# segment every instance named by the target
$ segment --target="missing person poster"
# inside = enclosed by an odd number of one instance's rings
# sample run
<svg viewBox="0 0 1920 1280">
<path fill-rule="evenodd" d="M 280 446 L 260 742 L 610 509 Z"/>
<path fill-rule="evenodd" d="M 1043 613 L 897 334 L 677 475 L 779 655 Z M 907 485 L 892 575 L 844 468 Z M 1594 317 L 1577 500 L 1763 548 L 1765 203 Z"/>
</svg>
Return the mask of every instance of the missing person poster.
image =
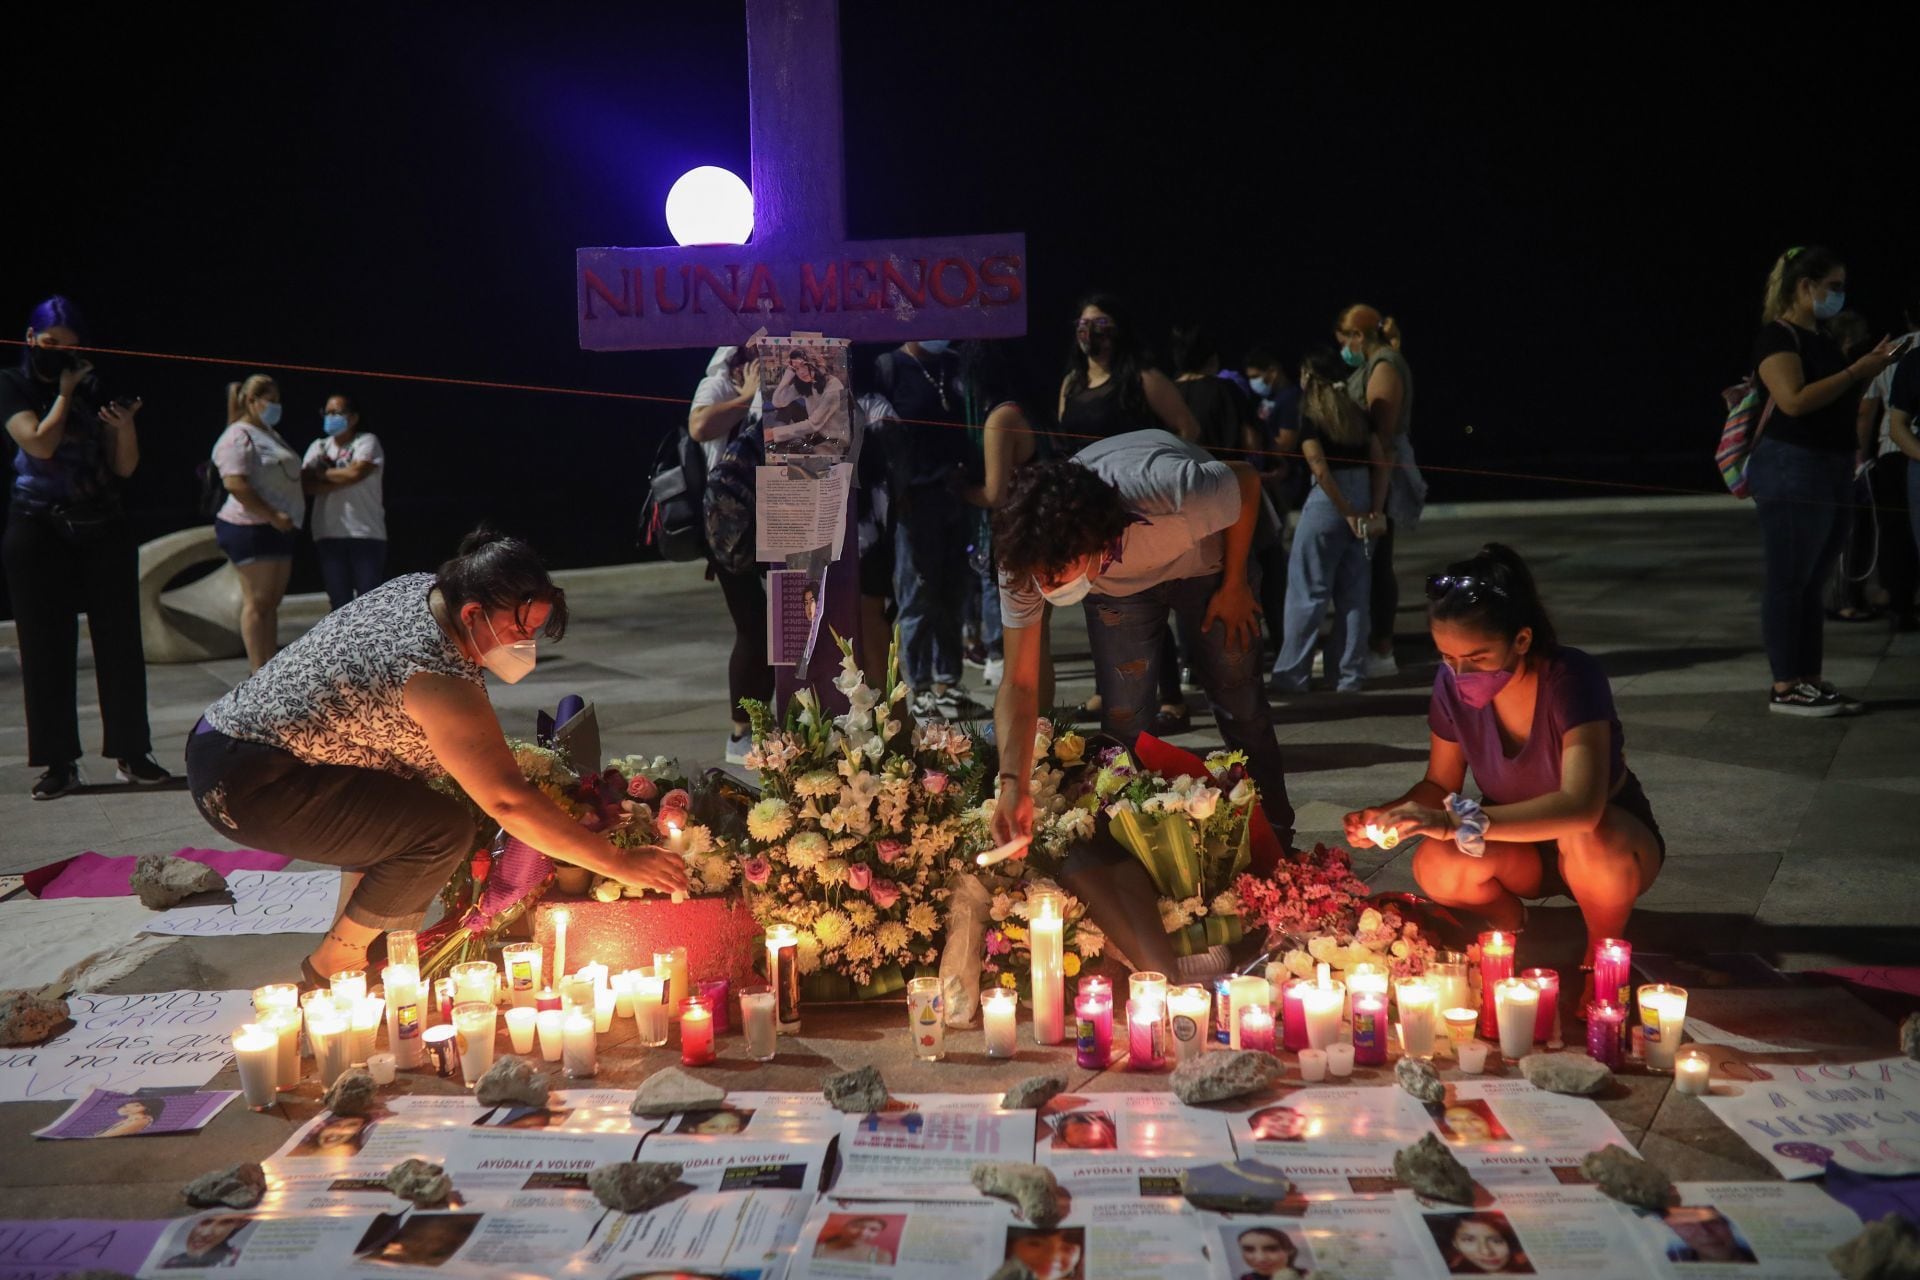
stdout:
<svg viewBox="0 0 1920 1280">
<path fill-rule="evenodd" d="M 837 1195 L 932 1198 L 975 1198 L 971 1175 L 974 1164 L 984 1161 L 1033 1162 L 1035 1151 L 1035 1114 L 1030 1111 L 1001 1111 L 989 1095 L 911 1095 L 894 1097 L 887 1110 L 844 1117 L 839 1144 L 841 1171 L 833 1189 Z"/>
<path fill-rule="evenodd" d="M 768 462 L 815 458 L 841 459 L 850 453 L 852 430 L 848 341 L 812 335 L 763 338 L 755 346 L 760 362 L 763 434 Z"/>
<path fill-rule="evenodd" d="M 818 573 L 801 570 L 773 570 L 768 573 L 769 604 L 768 615 L 770 664 L 776 666 L 808 665 L 816 647 L 825 606 L 827 576 L 824 568 Z"/>
</svg>

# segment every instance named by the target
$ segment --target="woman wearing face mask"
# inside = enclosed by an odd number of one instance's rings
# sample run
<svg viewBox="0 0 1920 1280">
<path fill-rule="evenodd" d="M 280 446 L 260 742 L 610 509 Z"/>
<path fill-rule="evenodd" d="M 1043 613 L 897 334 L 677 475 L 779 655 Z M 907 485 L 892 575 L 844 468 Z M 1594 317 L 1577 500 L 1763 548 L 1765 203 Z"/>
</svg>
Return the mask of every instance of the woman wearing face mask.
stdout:
<svg viewBox="0 0 1920 1280">
<path fill-rule="evenodd" d="M 1759 516 L 1767 571 L 1761 613 L 1763 638 L 1773 679 L 1768 708 L 1782 714 L 1821 717 L 1857 712 L 1862 705 L 1822 680 L 1824 612 L 1821 590 L 1847 536 L 1841 510 L 1849 503 L 1857 448 L 1856 416 L 1862 389 L 1893 361 L 1900 348 L 1888 338 L 1850 363 L 1818 323 L 1836 317 L 1845 306 L 1846 266 L 1830 249 L 1814 246 L 1789 250 L 1775 262 L 1767 284 L 1761 332 L 1753 348 L 1753 364 L 1770 404 L 1748 459 L 1747 474 Z"/>
<path fill-rule="evenodd" d="M 359 413 L 347 395 L 333 395 L 325 402 L 322 437 L 310 443 L 302 463 L 305 492 L 314 495 L 312 522 L 314 545 L 331 608 L 338 609 L 355 597 L 372 591 L 382 581 L 388 547 L 383 497 L 384 449 L 375 434 L 361 430 Z"/>
<path fill-rule="evenodd" d="M 256 672 L 274 655 L 277 645 L 277 609 L 287 590 L 294 549 L 294 531 L 300 527 L 305 510 L 300 457 L 276 430 L 283 411 L 276 382 L 264 374 L 253 374 L 243 382 L 229 384 L 227 395 L 230 424 L 216 442 L 212 456 L 229 496 L 215 516 L 217 542 L 238 571 L 242 586 L 241 632 L 251 668 Z"/>
<path fill-rule="evenodd" d="M 171 776 L 152 759 L 139 611 L 137 549 L 120 504 L 120 487 L 138 465 L 137 399 L 102 402 L 88 361 L 69 349 L 81 343 L 80 322 L 68 300 L 55 296 L 32 311 L 20 366 L 0 371 L 0 416 L 16 449 L 5 533 L 0 548 L 19 646 L 30 765 L 44 770 L 30 791 L 35 800 L 54 799 L 79 787 L 78 760 L 82 753 L 76 702 L 78 611 L 88 615 L 107 757 L 117 759 L 120 782 L 158 783 Z"/>
<path fill-rule="evenodd" d="M 1644 790 L 1624 760 L 1623 734 L 1605 674 L 1595 658 L 1560 643 L 1523 559 L 1509 547 L 1493 544 L 1428 581 L 1430 632 L 1442 659 L 1430 705 L 1430 758 L 1424 779 L 1398 799 L 1345 816 L 1346 835 L 1353 848 L 1373 847 L 1368 827 L 1427 837 L 1415 854 L 1412 869 L 1423 893 L 1444 905 L 1473 909 L 1501 929 L 1518 929 L 1525 917 L 1521 899 L 1564 893 L 1574 898 L 1586 923 L 1586 968 L 1596 939 L 1623 936 L 1633 903 L 1655 881 L 1666 850 Z M 1485 805 L 1461 795 L 1470 769 Z"/>
<path fill-rule="evenodd" d="M 522 777 L 486 692 L 483 669 L 512 684 L 533 670 L 537 634 L 559 639 L 568 620 L 565 597 L 528 545 L 482 528 L 435 574 L 405 574 L 327 615 L 276 659 L 208 708 L 187 742 L 189 787 L 203 817 L 227 839 L 360 873 L 335 924 L 302 967 L 307 982 L 364 964 L 370 942 L 387 929 L 414 929 L 456 864 L 476 849 L 476 830 L 465 806 L 429 783 L 446 774 L 513 837 L 603 877 L 670 893 L 688 886 L 680 857 L 662 848 L 621 851 L 572 820 Z"/>
<path fill-rule="evenodd" d="M 1398 672 L 1392 644 L 1399 592 L 1393 566 L 1394 530 L 1416 524 L 1424 504 L 1426 487 L 1416 465 L 1410 437 L 1414 389 L 1411 368 L 1401 353 L 1398 323 L 1368 305 L 1356 304 L 1342 313 L 1335 325 L 1342 359 L 1351 370 L 1347 391 L 1366 413 L 1385 448 L 1391 467 L 1384 511 L 1386 530 L 1373 541 L 1370 566 L 1371 586 L 1370 654 L 1365 674 L 1369 679 L 1391 676 Z"/>
</svg>

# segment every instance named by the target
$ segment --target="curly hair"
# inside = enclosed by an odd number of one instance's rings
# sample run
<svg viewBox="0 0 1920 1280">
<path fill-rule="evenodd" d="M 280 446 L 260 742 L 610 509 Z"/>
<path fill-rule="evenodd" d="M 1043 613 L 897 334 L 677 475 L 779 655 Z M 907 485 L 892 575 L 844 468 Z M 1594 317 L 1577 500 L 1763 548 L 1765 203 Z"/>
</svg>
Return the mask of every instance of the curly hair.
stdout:
<svg viewBox="0 0 1920 1280">
<path fill-rule="evenodd" d="M 1117 488 L 1080 463 L 1065 458 L 1032 463 L 1017 472 L 1004 504 L 992 513 L 993 537 L 1000 569 L 1016 582 L 1030 577 L 1049 581 L 1080 558 L 1101 552 L 1122 535 L 1132 518 Z"/>
</svg>

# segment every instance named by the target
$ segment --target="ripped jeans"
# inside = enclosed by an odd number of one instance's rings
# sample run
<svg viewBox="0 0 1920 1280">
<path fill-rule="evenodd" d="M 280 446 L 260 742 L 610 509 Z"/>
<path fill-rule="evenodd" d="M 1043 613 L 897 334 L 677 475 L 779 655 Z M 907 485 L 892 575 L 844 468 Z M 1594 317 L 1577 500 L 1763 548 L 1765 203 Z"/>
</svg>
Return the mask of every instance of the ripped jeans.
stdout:
<svg viewBox="0 0 1920 1280">
<path fill-rule="evenodd" d="M 1285 846 L 1292 848 L 1295 816 L 1286 791 L 1284 764 L 1263 685 L 1259 643 L 1230 652 L 1223 624 L 1200 629 L 1208 607 L 1222 580 L 1218 573 L 1166 582 L 1130 596 L 1089 595 L 1084 603 L 1097 687 L 1103 703 L 1103 730 L 1131 745 L 1145 727 L 1158 704 L 1158 669 L 1171 616 L 1178 616 L 1182 633 L 1190 639 L 1198 677 L 1210 700 L 1222 738 L 1229 747 L 1244 752 L 1268 820 Z"/>
</svg>

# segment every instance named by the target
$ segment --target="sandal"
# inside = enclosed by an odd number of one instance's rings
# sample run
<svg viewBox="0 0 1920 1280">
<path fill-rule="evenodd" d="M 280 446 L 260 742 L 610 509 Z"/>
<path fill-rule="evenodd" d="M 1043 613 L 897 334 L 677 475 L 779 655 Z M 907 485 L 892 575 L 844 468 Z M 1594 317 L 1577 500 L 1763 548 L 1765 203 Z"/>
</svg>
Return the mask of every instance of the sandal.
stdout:
<svg viewBox="0 0 1920 1280">
<path fill-rule="evenodd" d="M 313 966 L 310 958 L 302 958 L 300 964 L 302 980 L 299 984 L 299 994 L 304 995 L 310 991 L 329 987 L 329 980 L 319 973 Z"/>
<path fill-rule="evenodd" d="M 1148 732 L 1157 738 L 1165 739 L 1175 734 L 1187 732 L 1191 727 L 1191 714 L 1186 705 L 1182 704 L 1176 708 L 1162 706 L 1150 722 Z"/>
<path fill-rule="evenodd" d="M 1103 703 L 1100 695 L 1096 693 L 1075 709 L 1074 718 L 1076 722 L 1100 722 L 1103 715 Z"/>
</svg>

